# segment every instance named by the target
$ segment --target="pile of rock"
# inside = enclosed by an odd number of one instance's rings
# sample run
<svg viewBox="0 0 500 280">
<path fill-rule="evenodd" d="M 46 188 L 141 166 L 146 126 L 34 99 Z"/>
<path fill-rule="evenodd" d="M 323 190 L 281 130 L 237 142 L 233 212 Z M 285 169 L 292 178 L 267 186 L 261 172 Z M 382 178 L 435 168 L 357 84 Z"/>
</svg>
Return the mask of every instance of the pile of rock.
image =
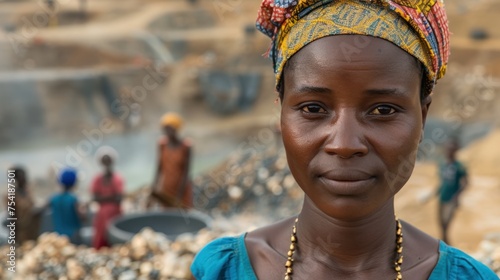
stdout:
<svg viewBox="0 0 500 280">
<path fill-rule="evenodd" d="M 68 238 L 53 233 L 41 235 L 37 241 L 26 242 L 16 250 L 17 258 L 16 273 L 3 271 L 4 267 L 0 266 L 0 275 L 4 275 L 4 279 L 48 279 L 71 280 L 101 279 L 136 280 L 157 279 L 161 280 L 174 279 L 191 279 L 190 266 L 195 254 L 210 241 L 220 235 L 213 231 L 203 230 L 196 235 L 188 234 L 181 235 L 174 241 L 170 241 L 163 235 L 146 228 L 138 234 L 129 242 L 125 244 L 102 249 L 98 251 L 84 246 L 76 246 L 70 243 Z M 9 246 L 0 247 L 0 261 L 5 264 L 8 247 Z"/>
<path fill-rule="evenodd" d="M 241 213 L 254 213 L 255 215 L 279 219 L 298 213 L 302 204 L 303 194 L 294 179 L 287 165 L 286 157 L 281 145 L 271 146 L 264 149 L 249 149 L 235 152 L 222 164 L 208 173 L 198 177 L 194 180 L 195 186 L 195 206 L 201 211 L 207 212 L 213 215 L 218 214 L 229 216 Z"/>
<path fill-rule="evenodd" d="M 196 209 L 214 217 L 222 216 L 226 218 L 244 213 L 249 213 L 273 221 L 288 217 L 298 213 L 303 201 L 303 193 L 295 181 L 288 167 L 285 154 L 281 145 L 271 145 L 264 148 L 244 149 L 233 152 L 228 159 L 212 170 L 199 176 L 194 179 L 194 204 Z M 130 194 L 124 203 L 125 212 L 140 212 L 144 211 L 151 189 L 148 185 Z"/>
</svg>

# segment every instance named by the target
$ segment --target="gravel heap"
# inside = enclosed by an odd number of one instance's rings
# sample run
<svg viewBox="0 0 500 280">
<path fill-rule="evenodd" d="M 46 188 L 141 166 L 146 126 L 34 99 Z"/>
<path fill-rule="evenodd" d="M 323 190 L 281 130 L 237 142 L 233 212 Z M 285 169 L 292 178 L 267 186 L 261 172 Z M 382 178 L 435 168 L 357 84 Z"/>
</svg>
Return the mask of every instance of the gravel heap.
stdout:
<svg viewBox="0 0 500 280">
<path fill-rule="evenodd" d="M 4 266 L 0 266 L 0 275 L 7 280 L 53 279 L 62 280 L 92 280 L 96 279 L 141 280 L 152 279 L 165 280 L 170 279 L 191 279 L 190 266 L 195 254 L 207 243 L 221 234 L 213 231 L 203 230 L 196 235 L 188 234 L 181 235 L 174 241 L 170 241 L 162 234 L 153 232 L 150 228 L 145 228 L 128 243 L 120 245 L 116 245 L 111 248 L 104 248 L 98 251 L 85 246 L 76 246 L 70 243 L 67 237 L 51 233 L 41 235 L 36 242 L 32 241 L 26 242 L 16 250 L 16 273 L 8 272 Z M 0 247 L 0 261 L 5 264 L 7 260 L 8 246 Z"/>
<path fill-rule="evenodd" d="M 198 210 L 208 213 L 213 216 L 222 215 L 226 217 L 243 213 L 248 213 L 276 220 L 291 216 L 299 212 L 303 199 L 303 194 L 294 179 L 288 167 L 283 146 L 275 145 L 262 150 L 253 149 L 234 152 L 226 161 L 210 172 L 194 179 L 195 191 L 195 205 Z"/>
<path fill-rule="evenodd" d="M 297 214 L 300 210 L 303 200 L 303 193 L 296 183 L 288 167 L 285 154 L 281 145 L 272 145 L 262 149 L 244 149 L 233 152 L 228 159 L 210 171 L 193 179 L 194 191 L 194 205 L 196 209 L 213 217 L 223 217 L 227 218 L 245 213 L 265 218 L 267 220 L 274 221 Z M 144 186 L 129 195 L 124 204 L 126 212 L 144 212 L 147 199 L 151 191 L 150 186 Z"/>
</svg>

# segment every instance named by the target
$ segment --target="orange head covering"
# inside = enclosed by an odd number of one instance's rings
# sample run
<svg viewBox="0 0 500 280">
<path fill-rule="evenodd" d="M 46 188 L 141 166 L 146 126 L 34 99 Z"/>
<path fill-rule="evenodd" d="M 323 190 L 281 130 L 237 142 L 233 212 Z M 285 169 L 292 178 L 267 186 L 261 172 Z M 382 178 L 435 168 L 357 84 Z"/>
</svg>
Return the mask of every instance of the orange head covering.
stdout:
<svg viewBox="0 0 500 280">
<path fill-rule="evenodd" d="M 163 115 L 161 119 L 161 124 L 163 127 L 168 126 L 170 126 L 178 130 L 182 127 L 183 123 L 183 121 L 181 117 L 178 114 L 174 113 L 167 113 Z"/>
</svg>

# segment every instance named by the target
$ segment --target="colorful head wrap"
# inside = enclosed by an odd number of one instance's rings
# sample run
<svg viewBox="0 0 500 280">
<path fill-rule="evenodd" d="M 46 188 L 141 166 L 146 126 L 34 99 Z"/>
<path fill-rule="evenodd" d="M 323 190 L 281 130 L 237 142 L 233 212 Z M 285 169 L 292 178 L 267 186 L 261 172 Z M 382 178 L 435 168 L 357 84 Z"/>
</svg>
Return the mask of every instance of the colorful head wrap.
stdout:
<svg viewBox="0 0 500 280">
<path fill-rule="evenodd" d="M 447 19 L 442 0 L 263 0 L 256 24 L 257 28 L 273 39 L 269 55 L 273 60 L 274 69 L 276 76 L 276 85 L 278 92 L 284 66 L 289 59 L 302 48 L 313 41 L 328 36 L 346 34 L 366 35 L 380 38 L 390 41 L 420 61 L 425 69 L 427 79 L 426 92 L 430 93 L 437 80 L 442 77 L 445 73 L 449 55 L 449 32 Z"/>
<path fill-rule="evenodd" d="M 182 127 L 183 122 L 181 117 L 178 115 L 174 113 L 168 113 L 164 115 L 163 115 L 161 119 L 161 124 L 163 127 L 168 126 L 170 126 L 178 130 Z"/>
<path fill-rule="evenodd" d="M 59 175 L 59 181 L 62 186 L 66 189 L 70 188 L 74 186 L 77 180 L 77 172 L 75 169 L 71 168 L 66 168 L 62 170 Z"/>
</svg>

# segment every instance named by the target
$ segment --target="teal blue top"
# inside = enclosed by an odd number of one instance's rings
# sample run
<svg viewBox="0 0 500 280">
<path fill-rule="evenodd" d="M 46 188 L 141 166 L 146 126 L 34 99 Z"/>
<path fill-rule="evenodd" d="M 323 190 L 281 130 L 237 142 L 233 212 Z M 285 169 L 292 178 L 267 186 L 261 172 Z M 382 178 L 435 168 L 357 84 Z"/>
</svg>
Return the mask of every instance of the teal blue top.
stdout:
<svg viewBox="0 0 500 280">
<path fill-rule="evenodd" d="M 52 220 L 54 229 L 57 233 L 61 235 L 65 235 L 71 238 L 74 236 L 75 232 L 78 232 L 81 226 L 81 222 L 77 210 L 77 206 L 78 202 L 77 197 L 73 194 L 68 192 L 64 192 L 53 196 L 50 200 L 50 206 L 52 210 Z"/>
<path fill-rule="evenodd" d="M 247 280 L 257 280 L 249 259 L 244 240 L 246 234 L 243 234 L 238 237 L 225 237 L 214 240 L 202 249 L 196 256 L 191 267 L 191 271 L 197 280 L 224 280 L 228 279 Z M 495 280 L 500 279 L 495 273 L 486 266 L 463 252 L 440 241 L 439 248 L 439 260 L 428 280 Z"/>
</svg>

